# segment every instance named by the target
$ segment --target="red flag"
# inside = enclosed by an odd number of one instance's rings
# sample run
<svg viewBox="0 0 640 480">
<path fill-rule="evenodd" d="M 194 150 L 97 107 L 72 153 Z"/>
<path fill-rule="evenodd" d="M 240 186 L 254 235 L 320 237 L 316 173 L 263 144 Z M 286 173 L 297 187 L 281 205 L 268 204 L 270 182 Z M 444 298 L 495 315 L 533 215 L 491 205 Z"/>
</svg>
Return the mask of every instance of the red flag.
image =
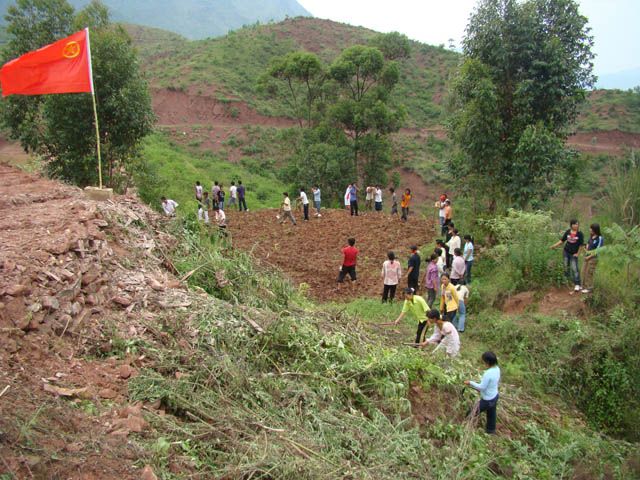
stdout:
<svg viewBox="0 0 640 480">
<path fill-rule="evenodd" d="M 90 52 L 88 29 L 82 31 L 32 52 L 27 53 L 5 64 L 0 71 L 0 79 L 2 86 L 2 97 L 12 94 L 32 95 L 56 93 L 87 92 L 92 92 L 93 88 L 91 71 Z"/>
</svg>

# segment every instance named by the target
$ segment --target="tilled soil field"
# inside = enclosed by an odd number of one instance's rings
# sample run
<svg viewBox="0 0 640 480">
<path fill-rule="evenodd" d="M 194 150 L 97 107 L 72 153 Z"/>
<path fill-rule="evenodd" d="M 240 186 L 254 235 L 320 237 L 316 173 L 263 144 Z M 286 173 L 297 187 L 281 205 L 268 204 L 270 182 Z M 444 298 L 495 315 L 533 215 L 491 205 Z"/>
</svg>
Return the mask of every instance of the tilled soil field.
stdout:
<svg viewBox="0 0 640 480">
<path fill-rule="evenodd" d="M 352 218 L 345 210 L 323 210 L 322 217 L 315 217 L 312 212 L 309 222 L 304 221 L 301 212 L 294 212 L 298 226 L 293 226 L 289 220 L 281 226 L 276 218 L 277 210 L 265 210 L 244 212 L 228 211 L 229 230 L 232 235 L 234 248 L 253 251 L 254 256 L 261 262 L 277 266 L 297 284 L 305 283 L 309 285 L 309 295 L 320 301 L 345 300 L 358 297 L 376 297 L 382 293 L 381 267 L 389 250 L 393 251 L 401 263 L 405 274 L 411 245 L 431 245 L 435 237 L 435 219 L 422 219 L 415 215 L 410 215 L 408 223 L 402 222 L 398 217 L 390 219 L 386 205 L 385 212 L 378 214 L 369 211 Z M 348 237 L 354 237 L 359 251 L 357 263 L 357 282 L 352 291 L 346 283 L 341 290 L 336 291 L 338 271 L 342 261 L 342 249 L 346 246 Z M 401 281 L 400 286 L 406 287 L 406 278 Z"/>
</svg>

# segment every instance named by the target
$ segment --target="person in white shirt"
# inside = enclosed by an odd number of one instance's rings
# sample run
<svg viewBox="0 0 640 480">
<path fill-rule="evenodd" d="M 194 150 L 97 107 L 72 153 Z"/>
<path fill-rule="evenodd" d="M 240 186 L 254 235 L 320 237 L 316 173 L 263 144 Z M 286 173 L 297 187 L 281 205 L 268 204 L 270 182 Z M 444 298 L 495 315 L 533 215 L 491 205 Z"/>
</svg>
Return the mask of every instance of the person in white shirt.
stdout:
<svg viewBox="0 0 640 480">
<path fill-rule="evenodd" d="M 230 193 L 230 197 L 229 206 L 234 205 L 234 207 L 237 203 L 236 204 L 237 194 L 237 188 L 235 184 L 235 182 L 231 182 L 231 185 L 229 189 Z"/>
<path fill-rule="evenodd" d="M 309 220 L 309 201 L 307 195 L 304 190 L 305 189 L 301 187 L 300 196 L 296 199 L 302 202 L 304 214 L 304 220 L 307 221 Z"/>
<path fill-rule="evenodd" d="M 162 198 L 161 196 L 162 203 L 162 207 L 167 217 L 174 217 L 176 213 L 176 208 L 180 205 L 176 202 L 163 196 Z"/>
<path fill-rule="evenodd" d="M 204 197 L 201 204 L 199 204 L 198 214 L 198 218 L 201 222 L 204 219 L 205 224 L 209 224 L 209 220 L 210 200 L 208 196 L 208 192 L 204 192 Z"/>
<path fill-rule="evenodd" d="M 214 220 L 218 227 L 219 233 L 227 237 L 226 224 L 226 216 L 223 210 L 219 209 L 219 205 L 214 205 L 213 209 L 214 215 Z"/>
<path fill-rule="evenodd" d="M 466 265 L 462 256 L 462 250 L 459 248 L 454 248 L 454 258 L 452 262 L 451 271 L 451 283 L 454 285 L 458 285 L 465 275 L 466 269 Z"/>
<path fill-rule="evenodd" d="M 203 195 L 203 188 L 198 180 L 197 182 L 196 180 L 195 191 L 195 195 L 196 199 L 198 202 L 202 201 Z"/>
<path fill-rule="evenodd" d="M 466 306 L 468 306 L 470 293 L 468 288 L 466 285 L 466 280 L 463 278 L 456 287 L 456 290 L 458 295 L 459 303 L 457 313 L 453 323 L 457 328 L 459 332 L 464 332 L 465 328 L 466 316 Z"/>
<path fill-rule="evenodd" d="M 434 354 L 439 348 L 444 347 L 446 354 L 453 358 L 458 354 L 460 347 L 460 341 L 458 333 L 456 329 L 451 323 L 440 318 L 439 310 L 432 309 L 427 312 L 428 326 L 427 328 L 433 325 L 434 327 L 434 332 L 432 336 L 420 345 L 424 347 L 428 344 L 433 345 L 438 345 L 433 351 Z"/>
<path fill-rule="evenodd" d="M 348 212 L 350 209 L 350 192 L 352 185 L 353 184 L 349 184 L 347 187 L 344 198 L 344 202 L 345 208 Z"/>
<path fill-rule="evenodd" d="M 375 203 L 375 211 L 377 212 L 381 212 L 382 210 L 382 191 L 380 185 L 375 186 L 375 195 L 374 199 Z"/>
<path fill-rule="evenodd" d="M 373 205 L 372 204 L 376 188 L 372 186 L 367 186 L 366 189 L 366 194 L 365 198 L 366 202 L 365 206 L 365 210 L 372 210 Z"/>
<path fill-rule="evenodd" d="M 296 225 L 295 219 L 292 214 L 290 200 L 287 192 L 283 192 L 283 201 L 281 205 L 281 215 L 277 215 L 279 219 L 281 216 L 280 225 L 284 222 L 286 218 L 290 218 L 294 226 Z"/>
<path fill-rule="evenodd" d="M 446 243 L 448 249 L 448 264 L 450 267 L 454 256 L 454 252 L 456 248 L 461 248 L 461 240 L 458 234 L 458 230 L 451 225 L 447 226 L 449 227 L 451 233 L 451 237 Z"/>
</svg>

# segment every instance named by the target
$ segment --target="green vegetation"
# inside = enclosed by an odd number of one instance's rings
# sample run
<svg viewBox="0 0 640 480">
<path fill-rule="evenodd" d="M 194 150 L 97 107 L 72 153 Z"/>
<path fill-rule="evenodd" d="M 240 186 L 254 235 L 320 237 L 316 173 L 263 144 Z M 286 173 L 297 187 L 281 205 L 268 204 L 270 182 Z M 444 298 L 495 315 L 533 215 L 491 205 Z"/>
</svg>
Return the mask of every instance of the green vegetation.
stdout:
<svg viewBox="0 0 640 480">
<path fill-rule="evenodd" d="M 106 9 L 96 1 L 76 14 L 66 0 L 18 0 L 16 5 L 9 8 L 7 16 L 7 31 L 13 36 L 2 52 L 2 63 L 76 32 L 88 25 L 91 29 L 91 50 L 102 156 L 102 177 L 105 185 L 120 191 L 126 190 L 138 158 L 139 141 L 151 131 L 154 118 L 149 93 L 138 68 L 137 58 L 129 37 L 121 27 L 110 25 Z M 98 184 L 98 167 L 93 107 L 90 94 L 86 93 L 51 95 L 14 95 L 3 101 L 0 111 L 0 119 L 12 138 L 20 141 L 25 150 L 36 152 L 45 161 L 46 168 L 51 175 L 81 186 Z"/>
<path fill-rule="evenodd" d="M 595 132 L 601 130 L 613 130 L 617 129 L 624 132 L 635 133 L 640 133 L 640 86 L 634 89 L 625 91 L 619 90 L 601 90 L 592 92 L 587 103 L 587 111 L 579 117 L 577 126 L 579 131 Z"/>
<path fill-rule="evenodd" d="M 471 184 L 476 196 L 480 191 L 488 201 L 490 212 L 495 211 L 498 200 L 504 205 L 526 207 L 532 200 L 549 198 L 553 193 L 552 184 L 556 175 L 573 156 L 565 144 L 568 133 L 586 97 L 586 90 L 594 84 L 591 46 L 593 42 L 587 27 L 587 19 L 579 14 L 577 2 L 561 0 L 530 0 L 526 2 L 487 0 L 472 15 L 464 42 L 465 62 L 453 83 L 449 103 L 448 132 L 461 151 L 452 158 L 450 173 L 460 183 Z"/>
<path fill-rule="evenodd" d="M 218 153 L 195 151 L 182 147 L 162 134 L 155 134 L 146 138 L 143 143 L 142 157 L 147 163 L 146 168 L 140 168 L 136 174 L 136 184 L 141 199 L 159 209 L 160 205 L 159 200 L 163 195 L 180 203 L 179 211 L 184 215 L 196 211 L 197 207 L 193 192 L 196 180 L 207 186 L 213 185 L 214 180 L 224 184 L 228 196 L 229 182 L 241 180 L 247 189 L 247 203 L 250 209 L 270 207 L 278 207 L 281 201 L 284 185 L 268 172 L 259 173 L 254 169 L 250 169 L 240 165 L 233 165 Z"/>
<path fill-rule="evenodd" d="M 172 34 L 168 34 L 166 45 L 157 37 L 149 44 L 144 43 L 145 36 L 141 34 L 140 55 L 153 87 L 178 88 L 194 93 L 200 90 L 206 95 L 237 98 L 245 102 L 262 114 L 273 116 L 284 115 L 293 116 L 292 109 L 279 101 L 270 100 L 257 93 L 257 80 L 268 68 L 272 57 L 301 51 L 310 50 L 316 53 L 325 67 L 331 64 L 345 48 L 375 40 L 379 36 L 375 32 L 338 23 L 310 18 L 294 18 L 275 24 L 260 25 L 256 24 L 234 31 L 223 37 L 191 42 L 178 42 Z M 398 64 L 400 79 L 391 97 L 393 108 L 406 105 L 409 124 L 422 126 L 436 124 L 440 116 L 440 106 L 431 102 L 441 96 L 450 72 L 456 67 L 459 57 L 455 52 L 410 41 L 411 58 L 399 59 Z"/>
<path fill-rule="evenodd" d="M 634 472 L 626 459 L 633 451 L 633 445 L 598 435 L 570 412 L 575 399 L 597 409 L 588 412 L 590 421 L 599 425 L 620 421 L 621 415 L 601 415 L 595 400 L 604 401 L 604 407 L 625 411 L 629 392 L 619 387 L 620 377 L 602 376 L 600 382 L 586 384 L 581 376 L 621 370 L 605 345 L 604 328 L 596 323 L 585 325 L 570 315 L 563 319 L 537 317 L 517 320 L 475 312 L 461 357 L 452 363 L 426 351 L 392 345 L 386 332 L 372 324 L 395 316 L 401 304 L 382 306 L 375 300 L 358 300 L 346 305 L 314 306 L 274 272 L 257 269 L 246 254 L 219 251 L 189 223 L 173 225 L 179 242 L 170 255 L 181 273 L 199 268 L 208 273 L 190 279 L 191 286 L 204 288 L 211 296 L 201 298 L 197 310 L 157 317 L 154 323 L 170 340 L 166 346 L 138 345 L 150 365 L 128 384 L 130 399 L 159 404 L 166 415 L 146 414 L 153 430 L 138 439 L 148 445 L 154 470 L 163 478 L 176 478 L 175 462 L 191 473 L 221 477 L 284 478 L 413 478 L 428 471 L 427 478 L 569 478 L 581 472 L 590 477 L 630 478 Z M 504 375 L 498 417 L 500 434 L 490 438 L 465 422 L 464 413 L 477 397 L 461 387 L 464 379 L 480 377 L 479 353 L 488 346 L 498 350 Z M 399 338 L 413 336 L 415 324 L 403 321 Z M 247 324 L 248 317 L 267 331 L 259 335 Z M 216 272 L 228 272 L 221 283 Z M 600 346 L 595 357 L 589 347 Z M 188 331 L 190 341 L 179 343 Z"/>
</svg>

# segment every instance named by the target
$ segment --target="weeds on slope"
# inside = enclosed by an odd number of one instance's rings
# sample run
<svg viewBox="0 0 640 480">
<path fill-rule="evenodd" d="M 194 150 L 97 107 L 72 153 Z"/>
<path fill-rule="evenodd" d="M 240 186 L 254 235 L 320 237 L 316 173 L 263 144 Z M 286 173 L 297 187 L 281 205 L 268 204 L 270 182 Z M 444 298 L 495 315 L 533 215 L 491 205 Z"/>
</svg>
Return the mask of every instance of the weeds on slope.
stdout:
<svg viewBox="0 0 640 480">
<path fill-rule="evenodd" d="M 152 461 L 162 478 L 183 478 L 191 475 L 221 478 L 350 478 L 367 479 L 390 478 L 478 479 L 501 478 L 568 478 L 583 458 L 601 462 L 622 478 L 621 463 L 627 450 L 626 444 L 601 439 L 576 422 L 557 422 L 552 409 L 517 388 L 506 385 L 498 419 L 505 433 L 491 438 L 466 424 L 463 412 L 477 397 L 460 394 L 463 380 L 480 375 L 477 360 L 464 356 L 448 366 L 444 359 L 416 349 L 390 347 L 357 316 L 357 312 L 313 306 L 298 295 L 290 283 L 282 281 L 278 273 L 257 268 L 249 255 L 223 251 L 211 243 L 208 236 L 187 225 L 173 254 L 173 263 L 181 274 L 195 270 L 188 279 L 192 286 L 206 292 L 201 306 L 168 321 L 158 318 L 159 324 L 183 324 L 188 336 L 172 335 L 173 344 L 147 352 L 153 364 L 128 383 L 129 399 L 157 406 L 166 414 L 150 414 Z M 220 286 L 215 273 L 223 269 L 229 284 Z M 260 334 L 248 319 L 265 331 Z"/>
</svg>

